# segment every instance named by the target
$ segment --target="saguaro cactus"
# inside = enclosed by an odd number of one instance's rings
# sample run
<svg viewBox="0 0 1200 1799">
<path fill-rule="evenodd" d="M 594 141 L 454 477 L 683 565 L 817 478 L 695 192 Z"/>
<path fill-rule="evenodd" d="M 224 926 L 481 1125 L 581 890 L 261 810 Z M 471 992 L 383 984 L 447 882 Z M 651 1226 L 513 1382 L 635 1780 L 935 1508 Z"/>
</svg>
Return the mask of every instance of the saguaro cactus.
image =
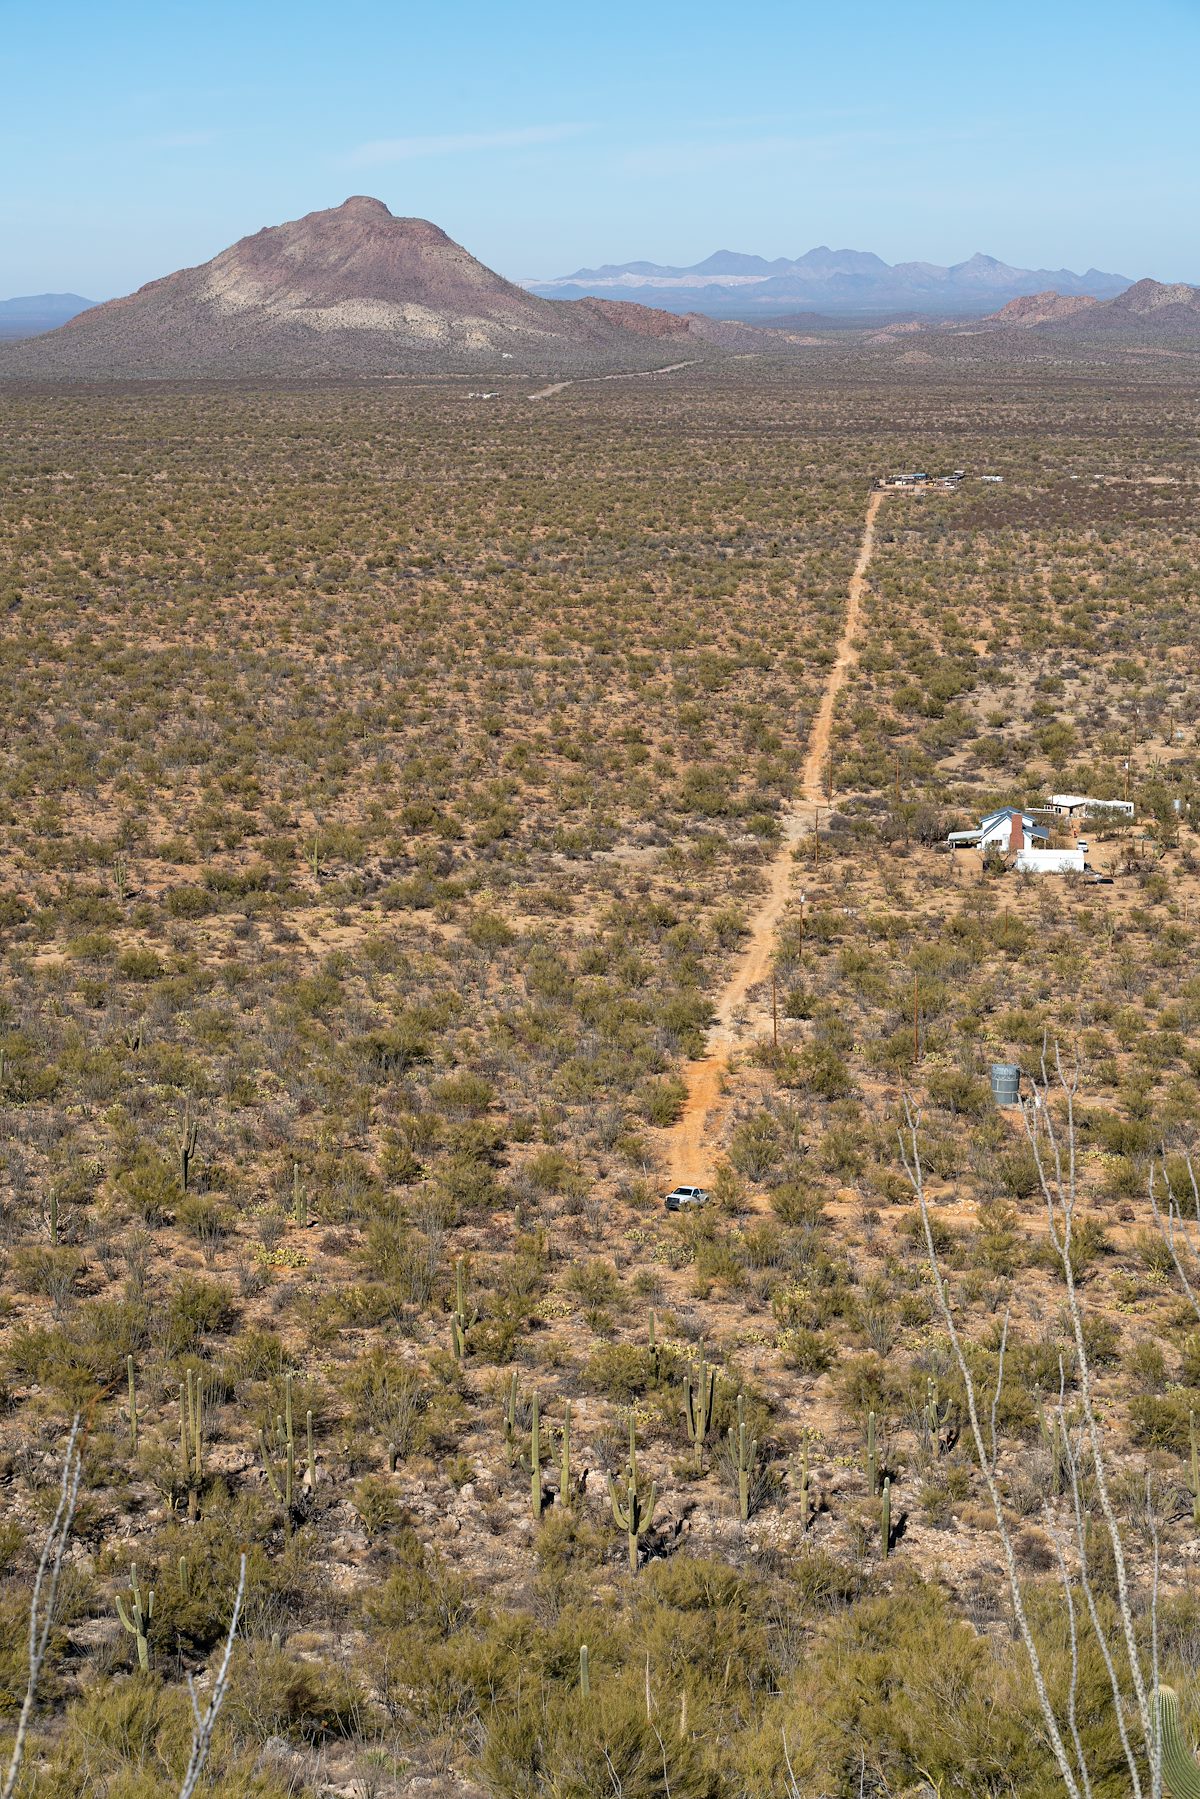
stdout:
<svg viewBox="0 0 1200 1799">
<path fill-rule="evenodd" d="M 801 1467 L 798 1483 L 798 1491 L 801 1531 L 806 1534 L 809 1526 L 811 1506 L 811 1487 L 808 1449 L 806 1445 L 802 1453 Z"/>
<path fill-rule="evenodd" d="M 197 1144 L 198 1125 L 192 1114 L 192 1098 L 190 1092 L 186 1095 L 184 1115 L 181 1128 L 179 1143 L 179 1158 L 181 1187 L 185 1195 L 188 1190 L 190 1174 Z"/>
<path fill-rule="evenodd" d="M 931 1455 L 936 1458 L 952 1445 L 954 1433 L 951 1428 L 952 1406 L 950 1400 L 942 1401 L 936 1380 L 931 1376 L 927 1378 L 923 1415 L 924 1430 L 927 1436 Z"/>
<path fill-rule="evenodd" d="M 198 1514 L 199 1491 L 203 1477 L 203 1394 L 201 1378 L 195 1370 L 189 1369 L 180 1393 L 180 1464 L 181 1480 L 187 1491 L 189 1520 L 194 1522 Z"/>
<path fill-rule="evenodd" d="M 882 1558 L 887 1559 L 890 1553 L 891 1543 L 891 1479 L 885 1476 L 882 1486 L 881 1507 L 881 1544 Z"/>
<path fill-rule="evenodd" d="M 309 1221 L 308 1192 L 302 1181 L 299 1163 L 293 1162 L 292 1199 L 293 1221 L 299 1228 L 307 1228 Z"/>
<path fill-rule="evenodd" d="M 138 1663 L 142 1672 L 148 1672 L 150 1664 L 148 1632 L 154 1609 L 154 1589 L 149 1589 L 144 1607 L 135 1563 L 130 1570 L 130 1600 L 128 1608 L 121 1594 L 116 1595 L 116 1607 L 121 1624 L 135 1640 Z"/>
<path fill-rule="evenodd" d="M 283 1509 L 287 1534 L 291 1533 L 296 1492 L 296 1468 L 292 1389 L 292 1376 L 289 1371 L 285 1376 L 285 1414 L 276 1416 L 274 1434 L 274 1455 L 266 1429 L 259 1429 L 260 1453 L 267 1481 L 277 1502 Z"/>
<path fill-rule="evenodd" d="M 528 1464 L 531 1480 L 531 1506 L 535 1520 L 540 1520 L 544 1507 L 544 1497 L 542 1484 L 539 1397 L 536 1391 L 532 1398 L 531 1413 L 530 1452 Z"/>
<path fill-rule="evenodd" d="M 704 1444 L 712 1422 L 715 1404 L 716 1369 L 706 1364 L 701 1346 L 698 1364 L 684 1374 L 684 1403 L 687 1432 L 693 1447 L 696 1469 L 702 1468 Z"/>
<path fill-rule="evenodd" d="M 1056 1493 L 1064 1493 L 1070 1485 L 1072 1460 L 1065 1422 L 1060 1411 L 1053 1412 L 1048 1420 L 1044 1410 L 1039 1415 L 1039 1423 L 1042 1439 L 1050 1458 L 1050 1478 L 1052 1490 Z M 1200 1508 L 1194 1501 L 1193 1513 L 1194 1519 L 1200 1512 Z"/>
<path fill-rule="evenodd" d="M 1193 1750 L 1188 1747 L 1182 1733 L 1177 1695 L 1171 1687 L 1160 1686 L 1155 1693 L 1155 1711 L 1161 1747 L 1162 1769 L 1170 1799 L 1200 1799 L 1200 1769 Z"/>
<path fill-rule="evenodd" d="M 460 1361 L 466 1356 L 468 1345 L 468 1334 L 478 1318 L 478 1308 L 473 1308 L 469 1316 L 466 1309 L 464 1264 L 463 1257 L 458 1257 L 456 1264 L 456 1303 L 451 1315 L 451 1343 L 455 1359 Z"/>
<path fill-rule="evenodd" d="M 575 1497 L 570 1465 L 571 1406 L 569 1401 L 565 1404 L 560 1446 L 559 1500 L 562 1505 L 573 1505 Z"/>
<path fill-rule="evenodd" d="M 589 1646 L 581 1643 L 579 1653 L 579 1682 L 580 1692 L 585 1698 L 590 1696 L 590 1679 Z"/>
<path fill-rule="evenodd" d="M 131 1451 L 136 1453 L 138 1446 L 138 1418 L 135 1367 L 133 1354 L 127 1354 L 126 1365 L 128 1392 L 129 1437 Z"/>
<path fill-rule="evenodd" d="M 757 1440 L 748 1438 L 745 1420 L 744 1396 L 739 1393 L 737 1397 L 737 1425 L 729 1429 L 728 1436 L 737 1474 L 738 1488 L 739 1514 L 744 1523 L 750 1516 L 751 1482 L 757 1466 L 758 1450 Z"/>
<path fill-rule="evenodd" d="M 638 1542 L 651 1523 L 657 1500 L 657 1485 L 652 1484 L 645 1498 L 639 1488 L 636 1458 L 636 1430 L 635 1421 L 631 1412 L 630 1419 L 629 1459 L 625 1476 L 620 1486 L 611 1475 L 608 1481 L 609 1495 L 615 1522 L 627 1535 L 629 1563 L 631 1573 L 636 1573 L 638 1565 Z"/>
<path fill-rule="evenodd" d="M 510 1466 L 514 1466 L 519 1458 L 520 1452 L 517 1431 L 518 1393 L 518 1374 L 514 1369 L 511 1374 L 505 1400 L 504 1437 Z"/>
</svg>

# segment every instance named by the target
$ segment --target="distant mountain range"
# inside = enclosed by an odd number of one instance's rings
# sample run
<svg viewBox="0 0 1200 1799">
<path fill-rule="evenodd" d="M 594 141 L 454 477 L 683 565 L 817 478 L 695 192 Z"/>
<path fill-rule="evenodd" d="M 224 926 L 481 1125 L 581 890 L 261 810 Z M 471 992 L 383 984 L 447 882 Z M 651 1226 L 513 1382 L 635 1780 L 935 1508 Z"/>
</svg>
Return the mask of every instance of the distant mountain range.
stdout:
<svg viewBox="0 0 1200 1799">
<path fill-rule="evenodd" d="M 914 335 L 949 354 L 1056 355 L 1082 343 L 1125 349 L 1173 345 L 1200 348 L 1200 289 L 1108 276 L 1067 278 L 1019 295 L 1006 293 L 1019 272 L 980 257 L 951 271 L 910 264 L 943 294 L 951 276 L 960 299 L 974 283 L 974 312 L 933 310 L 906 322 L 868 311 L 855 287 L 858 322 L 831 297 L 854 283 L 891 281 L 897 274 L 866 253 L 818 251 L 801 260 L 827 283 L 819 316 L 761 306 L 754 324 L 674 309 L 682 289 L 662 286 L 662 272 L 610 293 L 547 299 L 501 277 L 426 219 L 395 217 L 380 200 L 358 195 L 335 207 L 248 235 L 201 266 L 176 271 L 121 299 L 94 305 L 77 296 L 41 296 L 0 304 L 10 341 L 0 343 L 0 378 L 83 379 L 268 378 L 465 374 L 485 377 L 623 373 L 688 364 L 724 354 L 841 355 L 860 343 L 874 356 L 893 342 L 902 355 Z M 686 275 L 755 282 L 760 260 L 722 252 Z M 16 342 L 13 332 L 56 313 L 67 322 Z M 1086 281 L 1120 290 L 1106 298 L 1073 290 Z M 636 291 L 672 304 L 647 306 L 627 297 Z M 701 293 L 759 291 L 711 286 Z"/>
<path fill-rule="evenodd" d="M 21 296 L 0 301 L 0 339 L 26 338 L 54 329 L 93 306 L 95 302 L 74 294 L 49 294 Z"/>
<path fill-rule="evenodd" d="M 624 371 L 695 360 L 730 349 L 786 349 L 782 334 L 596 297 L 567 302 L 536 297 L 487 268 L 428 220 L 395 217 L 380 200 L 356 195 L 339 206 L 247 236 L 206 263 L 155 280 L 129 296 L 91 307 L 44 336 L 0 346 L 0 376 L 98 379 L 421 374 L 449 372 L 507 374 Z"/>
<path fill-rule="evenodd" d="M 887 263 L 874 253 L 820 246 L 794 259 L 768 259 L 723 249 L 687 269 L 640 261 L 580 270 L 557 279 L 525 282 L 528 291 L 547 298 L 573 299 L 589 296 L 642 299 L 671 310 L 704 312 L 716 317 L 743 318 L 806 310 L 828 315 L 915 312 L 945 316 L 983 316 L 1012 299 L 1052 290 L 1064 296 L 1084 296 L 1102 300 L 1114 298 L 1131 285 L 1129 278 L 1091 268 L 1085 273 L 1018 269 L 981 253 L 948 268 L 925 262 Z"/>
</svg>

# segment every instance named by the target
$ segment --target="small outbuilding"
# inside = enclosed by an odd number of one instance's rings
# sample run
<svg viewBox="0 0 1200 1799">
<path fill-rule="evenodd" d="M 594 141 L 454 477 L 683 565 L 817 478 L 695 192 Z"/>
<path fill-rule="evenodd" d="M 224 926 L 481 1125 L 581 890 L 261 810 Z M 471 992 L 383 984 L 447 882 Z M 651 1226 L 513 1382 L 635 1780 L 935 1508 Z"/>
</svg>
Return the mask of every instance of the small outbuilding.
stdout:
<svg viewBox="0 0 1200 1799">
<path fill-rule="evenodd" d="M 1062 849 L 1027 847 L 1021 849 L 1015 856 L 1013 867 L 1017 873 L 1034 874 L 1053 874 L 1084 873 L 1086 869 L 1086 853 L 1082 848 Z"/>
<path fill-rule="evenodd" d="M 1045 809 L 1056 816 L 1073 819 L 1086 817 L 1101 818 L 1105 817 L 1132 820 L 1136 814 L 1134 804 L 1126 800 L 1106 800 L 1075 794 L 1054 794 L 1049 796 Z"/>
</svg>

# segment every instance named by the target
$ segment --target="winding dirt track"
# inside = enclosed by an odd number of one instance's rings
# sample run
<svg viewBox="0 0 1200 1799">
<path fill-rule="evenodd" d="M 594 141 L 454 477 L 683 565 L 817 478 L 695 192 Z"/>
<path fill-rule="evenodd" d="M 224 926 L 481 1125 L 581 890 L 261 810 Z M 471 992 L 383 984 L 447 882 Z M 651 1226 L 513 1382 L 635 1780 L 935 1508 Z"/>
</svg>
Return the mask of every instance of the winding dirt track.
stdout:
<svg viewBox="0 0 1200 1799">
<path fill-rule="evenodd" d="M 643 370 L 621 371 L 600 376 L 569 378 L 552 384 L 527 396 L 531 402 L 551 397 L 569 387 L 590 382 L 646 378 L 652 376 L 668 374 L 696 365 L 698 359 L 689 359 L 661 367 Z"/>
<path fill-rule="evenodd" d="M 688 1094 L 678 1122 L 662 1134 L 661 1151 L 665 1171 L 673 1181 L 700 1182 L 712 1179 L 720 1124 L 729 1101 L 723 1092 L 724 1076 L 734 1051 L 755 1041 L 760 1029 L 743 1015 L 753 990 L 769 976 L 776 933 L 790 897 L 797 843 L 826 800 L 821 790 L 821 773 L 828 760 L 836 701 L 856 659 L 867 575 L 874 547 L 875 522 L 884 494 L 876 490 L 870 495 L 858 556 L 850 579 L 842 636 L 810 733 L 802 779 L 802 797 L 784 818 L 782 846 L 768 869 L 767 889 L 749 923 L 749 935 L 718 1001 L 705 1057 L 687 1064 L 682 1071 Z"/>
</svg>

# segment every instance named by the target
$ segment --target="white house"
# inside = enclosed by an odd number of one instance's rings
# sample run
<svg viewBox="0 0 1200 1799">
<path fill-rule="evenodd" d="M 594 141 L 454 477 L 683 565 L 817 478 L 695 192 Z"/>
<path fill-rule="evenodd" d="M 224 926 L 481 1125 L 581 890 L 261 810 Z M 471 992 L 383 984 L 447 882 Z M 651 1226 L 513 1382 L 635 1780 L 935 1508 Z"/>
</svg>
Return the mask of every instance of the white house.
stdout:
<svg viewBox="0 0 1200 1799">
<path fill-rule="evenodd" d="M 1074 819 L 1087 816 L 1098 817 L 1107 816 L 1132 820 L 1135 815 L 1134 803 L 1126 800 L 1103 800 L 1075 794 L 1055 794 L 1049 796 L 1046 809 L 1058 816 Z"/>
<path fill-rule="evenodd" d="M 949 833 L 947 842 L 951 848 L 977 848 L 984 854 L 1013 855 L 1026 845 L 1048 844 L 1049 830 L 1036 822 L 1032 814 L 1013 807 L 1004 807 L 988 813 L 976 829 Z"/>
</svg>

